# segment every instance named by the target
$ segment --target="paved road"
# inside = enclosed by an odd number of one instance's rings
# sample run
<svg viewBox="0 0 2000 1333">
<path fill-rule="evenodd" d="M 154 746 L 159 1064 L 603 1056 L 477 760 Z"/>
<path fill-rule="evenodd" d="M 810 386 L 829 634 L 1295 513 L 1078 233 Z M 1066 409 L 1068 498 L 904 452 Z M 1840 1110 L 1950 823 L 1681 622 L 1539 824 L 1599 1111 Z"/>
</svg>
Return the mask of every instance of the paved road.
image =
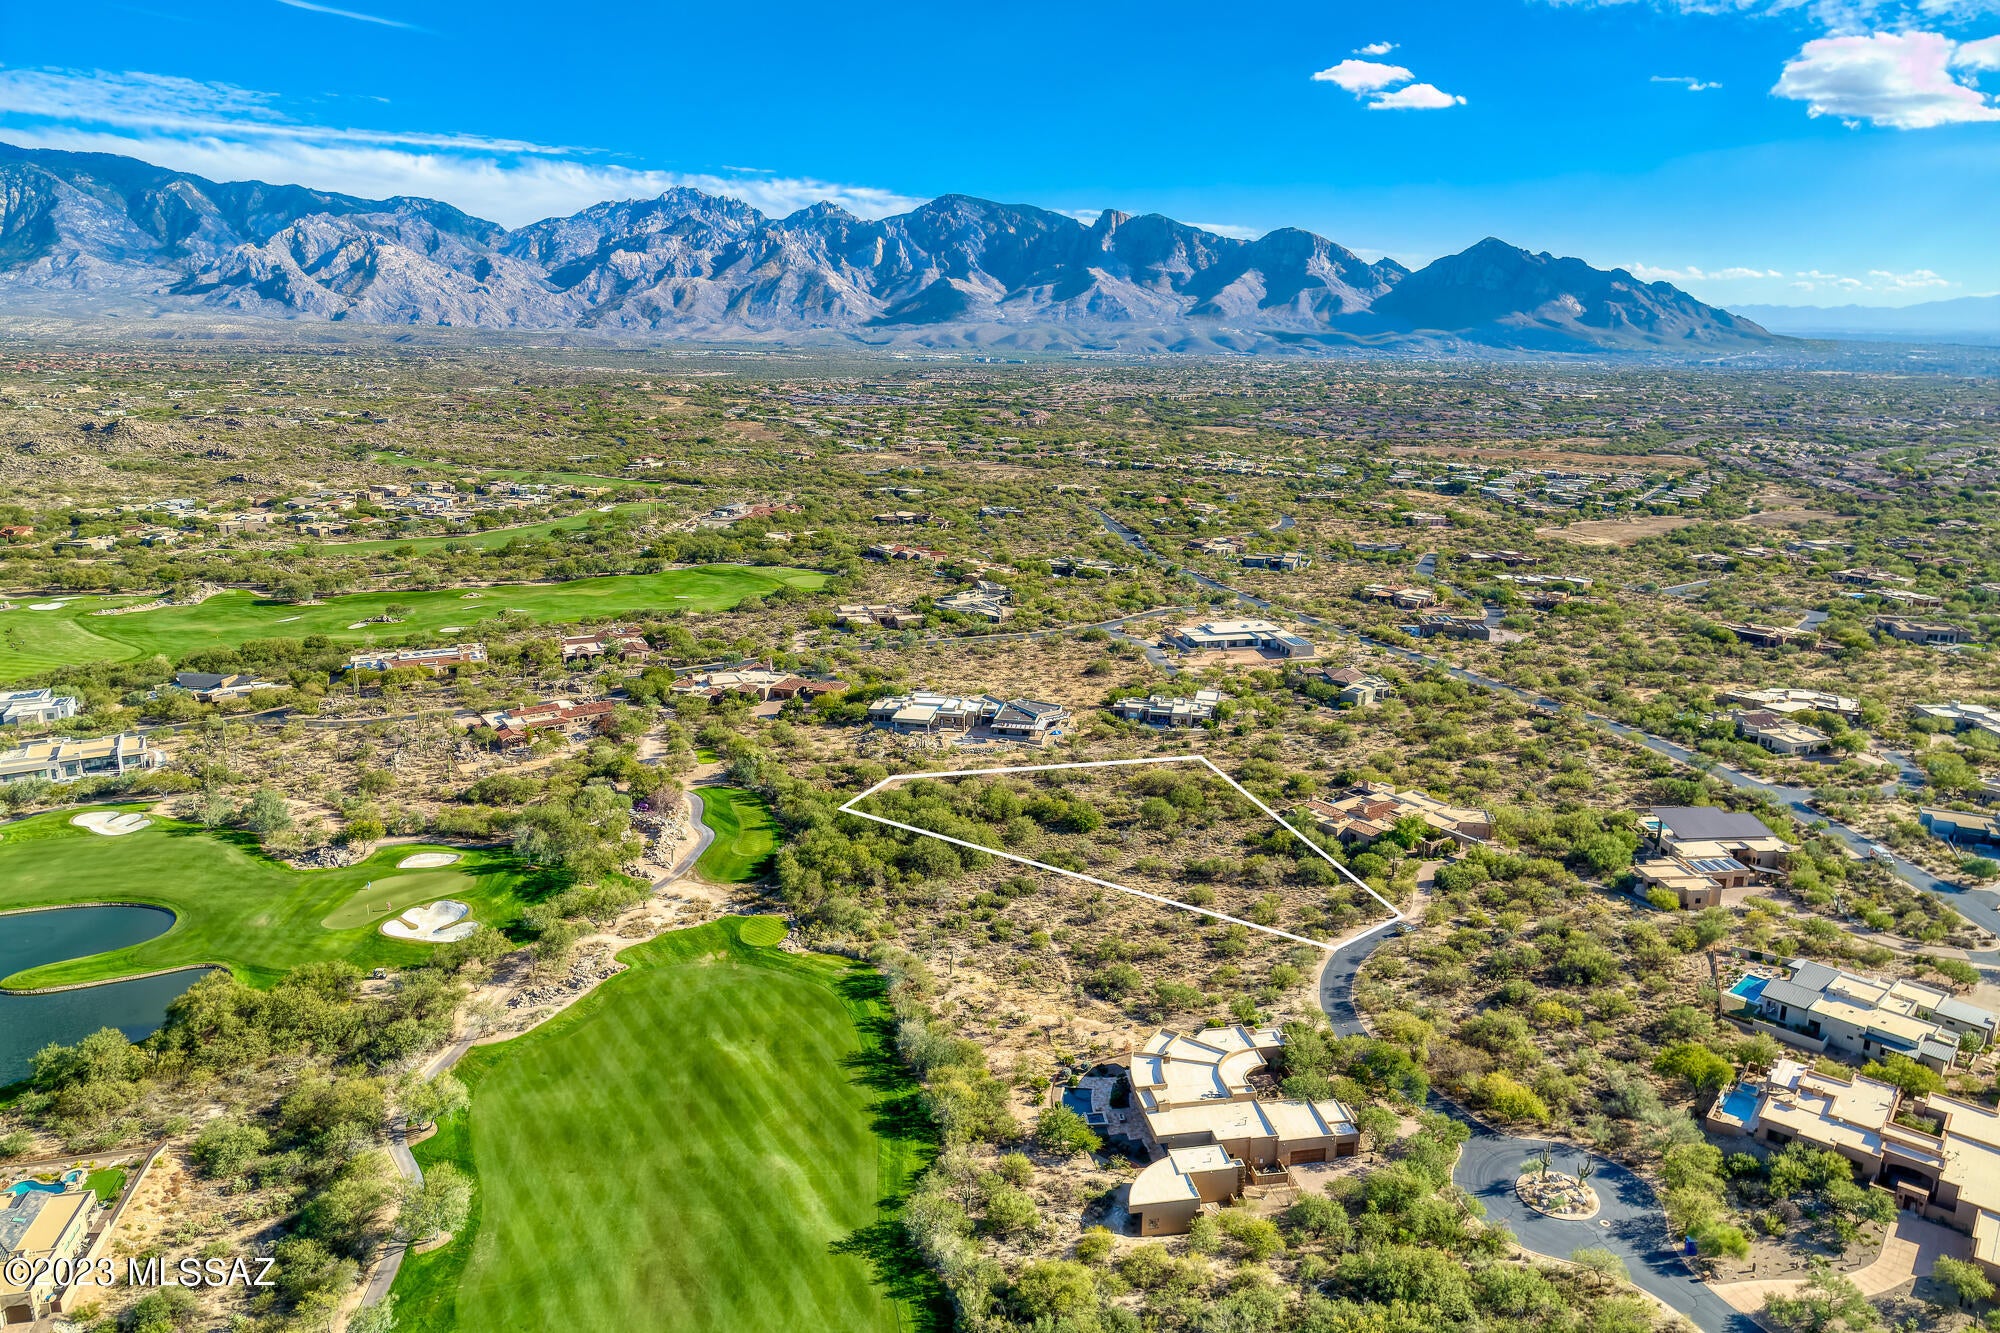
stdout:
<svg viewBox="0 0 2000 1333">
<path fill-rule="evenodd" d="M 1588 1156 L 1595 1168 L 1591 1181 L 1601 1200 L 1600 1215 L 1587 1221 L 1564 1221 L 1543 1216 L 1520 1201 L 1513 1186 L 1545 1140 L 1520 1138 L 1495 1130 L 1448 1103 L 1436 1102 L 1434 1107 L 1454 1116 L 1473 1130 L 1453 1174 L 1455 1184 L 1484 1205 L 1488 1221 L 1507 1226 L 1527 1250 L 1561 1259 L 1592 1245 L 1610 1250 L 1626 1263 L 1633 1282 L 1685 1316 L 1706 1333 L 1758 1333 L 1757 1321 L 1733 1308 L 1685 1267 L 1666 1233 L 1665 1220 L 1652 1187 L 1639 1176 L 1609 1160 L 1565 1144 L 1554 1144 L 1554 1168 L 1573 1172 L 1578 1161 Z"/>
<path fill-rule="evenodd" d="M 1272 528 L 1273 531 L 1282 531 L 1292 529 L 1295 525 L 1294 516 L 1282 514 Z"/>
</svg>

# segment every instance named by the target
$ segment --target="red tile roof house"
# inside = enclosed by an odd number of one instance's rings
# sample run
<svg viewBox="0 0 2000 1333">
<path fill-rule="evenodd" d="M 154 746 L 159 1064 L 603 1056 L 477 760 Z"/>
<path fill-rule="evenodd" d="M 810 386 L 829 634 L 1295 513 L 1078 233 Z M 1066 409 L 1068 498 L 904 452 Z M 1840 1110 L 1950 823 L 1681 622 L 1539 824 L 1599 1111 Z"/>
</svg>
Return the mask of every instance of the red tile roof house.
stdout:
<svg viewBox="0 0 2000 1333">
<path fill-rule="evenodd" d="M 563 660 L 567 662 L 579 657 L 599 657 L 609 654 L 624 660 L 643 660 L 649 655 L 650 645 L 637 629 L 627 626 L 611 626 L 589 634 L 564 636 L 560 641 Z"/>
<path fill-rule="evenodd" d="M 578 702 L 555 700 L 517 710 L 505 710 L 481 715 L 480 721 L 494 730 L 497 744 L 506 747 L 528 744 L 536 731 L 554 729 L 566 730 L 579 723 L 589 723 L 591 731 L 601 733 L 609 724 L 617 706 L 611 701 Z"/>
</svg>

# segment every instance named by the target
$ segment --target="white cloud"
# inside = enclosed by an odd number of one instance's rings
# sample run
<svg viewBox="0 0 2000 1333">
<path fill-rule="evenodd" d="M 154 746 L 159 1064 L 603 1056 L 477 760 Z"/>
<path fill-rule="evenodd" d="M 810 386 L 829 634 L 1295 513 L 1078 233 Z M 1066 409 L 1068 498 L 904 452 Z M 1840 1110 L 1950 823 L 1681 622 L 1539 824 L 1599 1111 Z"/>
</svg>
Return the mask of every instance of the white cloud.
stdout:
<svg viewBox="0 0 2000 1333">
<path fill-rule="evenodd" d="M 423 31 L 415 24 L 361 12 L 328 6 L 303 0 L 276 0 L 279 4 L 299 10 L 393 28 Z"/>
<path fill-rule="evenodd" d="M 1962 48 L 1942 34 L 1920 31 L 1833 36 L 1810 41 L 1784 67 L 1773 94 L 1806 103 L 1810 116 L 1833 115 L 1855 123 L 1862 121 L 1900 129 L 1925 129 L 1953 123 L 2000 121 L 2000 105 L 1975 88 L 1958 81 L 1950 72 Z M 1994 51 L 1985 41 L 1970 44 L 1973 61 L 1985 61 Z"/>
<path fill-rule="evenodd" d="M 1863 292 L 1890 294 L 1958 287 L 1958 283 L 1948 279 L 1929 269 L 1918 269 L 1902 273 L 1881 269 L 1869 270 L 1865 278 L 1816 270 L 1796 272 L 1791 286 L 1802 291 L 1829 290 L 1845 293 Z"/>
<path fill-rule="evenodd" d="M 1396 49 L 1397 43 L 1381 41 L 1368 44 L 1355 49 L 1354 54 L 1372 57 L 1384 56 Z"/>
<path fill-rule="evenodd" d="M 1368 103 L 1368 109 L 1442 109 L 1465 104 L 1467 100 L 1463 96 L 1446 93 L 1432 84 L 1425 82 L 1412 84 L 1394 91 L 1376 94 Z"/>
<path fill-rule="evenodd" d="M 1882 270 L 1870 270 L 1869 276 L 1875 289 L 1903 291 L 1956 286 L 1929 269 L 1920 269 L 1900 274 Z"/>
<path fill-rule="evenodd" d="M 1465 104 L 1466 98 L 1444 92 L 1429 82 L 1412 82 L 1416 76 L 1406 67 L 1367 60 L 1347 59 L 1311 75 L 1313 81 L 1333 83 L 1366 102 L 1369 109 L 1441 109 Z M 1385 51 L 1375 52 L 1370 48 L 1361 48 L 1371 53 L 1387 53 L 1388 45 L 1378 43 Z"/>
<path fill-rule="evenodd" d="M 1960 44 L 1953 56 L 1952 64 L 1958 68 L 1974 70 L 2000 70 L 2000 35 Z"/>
<path fill-rule="evenodd" d="M 1781 271 L 1742 266 L 1732 266 L 1712 271 L 1706 271 L 1691 265 L 1679 269 L 1658 267 L 1642 263 L 1628 265 L 1628 272 L 1646 282 L 1664 281 L 1674 283 L 1713 281 L 1743 281 L 1761 279 L 1777 279 L 1785 276 Z"/>
<path fill-rule="evenodd" d="M 1696 93 L 1718 89 L 1723 86 L 1720 82 L 1703 80 L 1689 76 L 1667 76 L 1655 75 L 1649 80 L 1654 83 L 1681 85 L 1688 91 Z"/>
<path fill-rule="evenodd" d="M 1415 76 L 1405 67 L 1364 60 L 1348 59 L 1311 75 L 1312 81 L 1329 82 L 1357 95 L 1411 81 Z"/>
<path fill-rule="evenodd" d="M 741 199 L 767 214 L 782 215 L 825 199 L 863 217 L 880 217 L 914 208 L 921 199 L 882 189 L 785 176 L 647 170 L 605 161 L 593 150 L 482 136 L 347 128 L 306 124 L 284 114 L 275 95 L 229 85 L 142 73 L 0 69 L 0 137 L 23 146 L 124 154 L 215 179 L 294 183 L 370 197 L 414 195 L 443 199 L 469 212 L 511 226 L 572 212 L 602 200 L 647 197 L 679 185 Z"/>
<path fill-rule="evenodd" d="M 1256 228 L 1235 224 L 1208 222 L 1188 222 L 1187 225 L 1203 231 L 1230 238 L 1242 240 L 1255 240 L 1265 233 Z"/>
</svg>

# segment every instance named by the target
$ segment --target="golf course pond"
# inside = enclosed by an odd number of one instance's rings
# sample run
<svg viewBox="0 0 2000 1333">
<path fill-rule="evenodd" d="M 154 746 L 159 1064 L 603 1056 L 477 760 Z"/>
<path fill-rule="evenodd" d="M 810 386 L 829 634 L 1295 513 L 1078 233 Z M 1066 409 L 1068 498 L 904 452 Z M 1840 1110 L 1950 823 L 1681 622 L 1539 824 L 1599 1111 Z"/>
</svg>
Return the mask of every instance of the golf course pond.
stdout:
<svg viewBox="0 0 2000 1333">
<path fill-rule="evenodd" d="M 167 1006 L 210 969 L 192 966 L 166 973 L 44 994 L 0 993 L 0 1086 L 28 1076 L 32 1054 L 51 1042 L 69 1044 L 105 1026 L 117 1028 L 136 1041 L 157 1029 L 164 1020 Z M 33 910 L 0 915 L 0 977 L 40 965 L 126 947 L 163 935 L 174 924 L 175 914 L 159 907 L 100 905 Z"/>
</svg>

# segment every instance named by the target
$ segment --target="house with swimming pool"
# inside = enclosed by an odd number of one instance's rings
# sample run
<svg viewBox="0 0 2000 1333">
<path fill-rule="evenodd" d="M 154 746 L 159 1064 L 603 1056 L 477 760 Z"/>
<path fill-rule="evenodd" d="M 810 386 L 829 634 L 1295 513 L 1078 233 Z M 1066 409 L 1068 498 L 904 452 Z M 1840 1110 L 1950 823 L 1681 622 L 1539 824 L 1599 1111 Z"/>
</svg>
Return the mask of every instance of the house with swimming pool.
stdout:
<svg viewBox="0 0 2000 1333">
<path fill-rule="evenodd" d="M 2000 1110 L 1941 1095 L 1910 1099 L 1892 1084 L 1857 1074 L 1844 1076 L 1819 1072 L 1796 1060 L 1779 1060 L 1764 1078 L 1740 1083 L 1716 1100 L 1704 1123 L 1715 1134 L 1750 1137 L 1775 1149 L 1797 1141 L 1836 1152 L 1853 1164 L 1862 1180 L 1891 1192 L 1898 1209 L 1961 1231 L 1972 1238 L 1972 1257 L 1990 1277 L 2000 1278 Z"/>
<path fill-rule="evenodd" d="M 1315 1101 L 1281 1098 L 1263 1072 L 1285 1044 L 1282 1031 L 1238 1025 L 1187 1034 L 1162 1029 L 1130 1054 L 1128 1065 L 1133 1096 L 1153 1159 L 1131 1184 L 1127 1201 L 1138 1235 L 1153 1236 L 1185 1234 L 1197 1215 L 1238 1197 L 1249 1186 L 1287 1183 L 1292 1168 L 1355 1155 L 1360 1141 L 1353 1112 L 1337 1099 Z"/>
<path fill-rule="evenodd" d="M 29 1325 L 61 1309 L 66 1284 L 58 1284 L 40 1261 L 74 1260 L 81 1254 L 98 1211 L 98 1196 L 77 1179 L 60 1182 L 21 1181 L 0 1192 L 0 1326 Z"/>
<path fill-rule="evenodd" d="M 1949 1070 L 1967 1048 L 1992 1049 L 2000 1017 L 1941 990 L 1906 980 L 1886 980 L 1857 974 L 1809 960 L 1792 962 L 1786 975 L 1748 974 L 1731 987 L 1724 1009 L 1787 1043 L 1811 1052 L 1865 1060 L 1901 1054 L 1941 1073 Z"/>
</svg>

